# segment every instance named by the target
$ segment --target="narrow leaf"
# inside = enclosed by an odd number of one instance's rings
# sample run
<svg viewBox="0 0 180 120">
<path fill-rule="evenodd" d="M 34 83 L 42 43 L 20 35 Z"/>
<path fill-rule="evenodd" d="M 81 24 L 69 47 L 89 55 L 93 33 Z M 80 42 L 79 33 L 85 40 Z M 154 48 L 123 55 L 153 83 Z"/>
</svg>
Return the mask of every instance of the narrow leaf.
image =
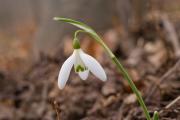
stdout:
<svg viewBox="0 0 180 120">
<path fill-rule="evenodd" d="M 156 111 L 155 111 L 153 116 L 153 120 L 159 120 L 158 112 Z"/>
<path fill-rule="evenodd" d="M 54 17 L 54 20 L 59 21 L 65 22 L 73 25 L 84 30 L 85 31 L 89 33 L 95 33 L 95 32 L 92 28 L 81 22 L 73 20 L 73 19 L 66 18 L 58 17 Z"/>
<path fill-rule="evenodd" d="M 87 25 L 83 23 L 72 19 L 59 17 L 54 17 L 53 19 L 57 21 L 60 21 L 68 23 L 73 25 L 81 29 L 90 34 L 93 38 L 99 42 L 101 41 L 101 39 L 98 35 L 92 28 Z"/>
</svg>

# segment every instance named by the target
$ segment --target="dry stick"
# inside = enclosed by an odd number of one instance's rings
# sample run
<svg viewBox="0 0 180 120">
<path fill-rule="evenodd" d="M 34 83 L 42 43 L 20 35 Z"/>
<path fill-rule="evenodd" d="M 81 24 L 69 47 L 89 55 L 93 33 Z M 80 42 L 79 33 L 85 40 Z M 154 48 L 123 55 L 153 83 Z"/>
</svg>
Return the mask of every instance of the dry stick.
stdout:
<svg viewBox="0 0 180 120">
<path fill-rule="evenodd" d="M 49 85 L 44 82 L 43 83 L 43 88 L 41 97 L 42 99 L 42 103 L 41 101 L 40 106 L 42 106 L 39 111 L 40 111 L 40 115 L 42 116 L 44 111 L 46 110 L 46 102 L 48 94 L 48 87 Z"/>
<path fill-rule="evenodd" d="M 176 57 L 180 57 L 180 46 L 177 34 L 175 29 L 172 23 L 171 23 L 166 15 L 163 15 L 161 18 L 162 22 L 163 22 L 165 34 L 163 35 L 166 37 L 164 37 L 167 42 L 172 44 L 172 46 L 174 50 Z"/>
<path fill-rule="evenodd" d="M 167 105 L 166 105 L 165 109 L 168 109 L 180 100 L 180 96 L 179 96 L 171 102 Z M 163 111 L 162 109 L 159 113 L 159 114 L 163 113 Z"/>
<path fill-rule="evenodd" d="M 149 101 L 151 98 L 153 94 L 154 94 L 158 87 L 157 85 L 158 85 L 162 83 L 172 74 L 177 70 L 178 66 L 180 66 L 180 59 L 179 59 L 174 66 L 170 69 L 161 77 L 157 83 L 158 84 L 154 86 L 155 85 L 153 85 L 151 90 L 146 99 L 146 101 Z"/>
<path fill-rule="evenodd" d="M 53 102 L 53 103 L 55 107 L 55 109 L 57 116 L 57 120 L 60 120 L 60 115 L 59 111 L 57 107 L 58 106 L 56 101 Z"/>
<path fill-rule="evenodd" d="M 57 120 L 61 120 L 60 115 L 60 111 L 58 107 L 59 107 L 57 102 L 54 100 L 50 100 L 50 103 L 55 111 L 57 116 Z"/>
<path fill-rule="evenodd" d="M 178 102 L 179 99 L 180 101 L 180 96 L 179 96 L 175 99 L 164 108 L 167 109 L 174 105 L 177 101 Z"/>
</svg>

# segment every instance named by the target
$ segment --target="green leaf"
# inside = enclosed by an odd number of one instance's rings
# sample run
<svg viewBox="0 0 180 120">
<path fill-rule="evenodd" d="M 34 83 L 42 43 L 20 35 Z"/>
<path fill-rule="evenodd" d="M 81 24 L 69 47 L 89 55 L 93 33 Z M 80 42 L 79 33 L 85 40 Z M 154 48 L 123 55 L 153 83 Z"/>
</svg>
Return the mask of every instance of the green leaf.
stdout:
<svg viewBox="0 0 180 120">
<path fill-rule="evenodd" d="M 153 120 L 159 120 L 158 112 L 156 111 L 155 111 L 153 116 Z"/>
<path fill-rule="evenodd" d="M 57 21 L 61 21 L 67 23 L 68 23 L 77 27 L 83 30 L 88 33 L 89 33 L 89 35 L 99 42 L 101 43 L 102 40 L 98 35 L 92 28 L 87 25 L 83 23 L 72 19 L 59 17 L 54 17 L 53 19 Z"/>
<path fill-rule="evenodd" d="M 82 29 L 87 32 L 90 33 L 96 34 L 96 33 L 92 28 L 87 25 L 83 23 L 72 19 L 59 17 L 54 17 L 54 20 L 59 21 L 65 22 L 73 25 L 77 27 Z"/>
</svg>

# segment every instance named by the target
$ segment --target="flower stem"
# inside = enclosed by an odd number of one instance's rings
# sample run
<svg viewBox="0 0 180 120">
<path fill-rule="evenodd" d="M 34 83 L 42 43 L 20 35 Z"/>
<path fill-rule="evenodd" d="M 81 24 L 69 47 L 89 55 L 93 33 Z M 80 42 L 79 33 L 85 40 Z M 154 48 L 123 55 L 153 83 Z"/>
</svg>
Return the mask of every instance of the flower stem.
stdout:
<svg viewBox="0 0 180 120">
<path fill-rule="evenodd" d="M 138 100 L 140 104 L 143 109 L 144 113 L 146 116 L 147 120 L 151 120 L 151 119 L 146 106 L 139 91 L 138 90 L 130 77 L 127 72 L 121 64 L 116 57 L 112 57 L 114 58 L 111 58 L 115 64 L 116 64 L 118 68 L 122 73 L 125 78 L 128 82 L 133 92 L 135 93 Z"/>
<path fill-rule="evenodd" d="M 139 91 L 133 82 L 131 78 L 128 73 L 122 65 L 117 58 L 108 47 L 101 39 L 98 41 L 102 41 L 100 42 L 103 47 L 109 55 L 110 56 L 112 60 L 115 64 L 120 72 L 122 73 L 124 77 L 127 81 L 132 90 L 135 94 L 139 103 L 141 106 L 143 110 L 147 120 L 151 120 L 151 117 L 150 116 L 147 108 Z"/>
</svg>

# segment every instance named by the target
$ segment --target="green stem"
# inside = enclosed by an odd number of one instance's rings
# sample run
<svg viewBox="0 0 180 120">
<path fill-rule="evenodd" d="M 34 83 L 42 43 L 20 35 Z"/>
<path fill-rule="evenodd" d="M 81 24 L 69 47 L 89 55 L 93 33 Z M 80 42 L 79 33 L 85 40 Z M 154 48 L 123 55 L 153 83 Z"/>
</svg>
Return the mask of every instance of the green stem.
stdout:
<svg viewBox="0 0 180 120">
<path fill-rule="evenodd" d="M 89 34 L 101 45 L 102 45 L 102 46 L 108 54 L 117 67 L 119 71 L 123 74 L 124 78 L 128 81 L 128 83 L 130 86 L 132 90 L 135 94 L 143 110 L 147 120 L 151 120 L 151 117 L 150 116 L 147 108 L 139 91 L 133 82 L 128 73 L 122 65 L 117 58 L 112 52 L 109 48 L 98 35 L 92 35 L 91 33 L 84 31 L 80 30 L 82 31 L 79 31 L 75 32 L 75 36 L 73 37 L 77 37 L 77 33 L 81 32 L 85 32 Z"/>
<path fill-rule="evenodd" d="M 150 116 L 147 108 L 139 91 L 133 82 L 131 78 L 128 73 L 122 65 L 117 58 L 111 51 L 107 46 L 101 39 L 100 42 L 101 40 L 101 45 L 103 45 L 103 47 L 107 52 L 111 58 L 114 63 L 115 63 L 117 67 L 123 75 L 124 77 L 128 82 L 128 83 L 130 86 L 132 90 L 135 94 L 142 108 L 147 119 L 147 120 L 151 120 L 151 117 Z"/>
<path fill-rule="evenodd" d="M 141 106 L 142 107 L 147 119 L 147 120 L 151 120 L 151 119 L 146 106 L 144 102 L 140 93 L 135 85 L 130 77 L 127 72 L 121 64 L 116 57 L 112 57 L 114 58 L 111 58 L 117 66 L 120 71 L 121 71 L 125 78 L 128 82 L 133 92 L 135 93 L 138 100 Z"/>
</svg>

